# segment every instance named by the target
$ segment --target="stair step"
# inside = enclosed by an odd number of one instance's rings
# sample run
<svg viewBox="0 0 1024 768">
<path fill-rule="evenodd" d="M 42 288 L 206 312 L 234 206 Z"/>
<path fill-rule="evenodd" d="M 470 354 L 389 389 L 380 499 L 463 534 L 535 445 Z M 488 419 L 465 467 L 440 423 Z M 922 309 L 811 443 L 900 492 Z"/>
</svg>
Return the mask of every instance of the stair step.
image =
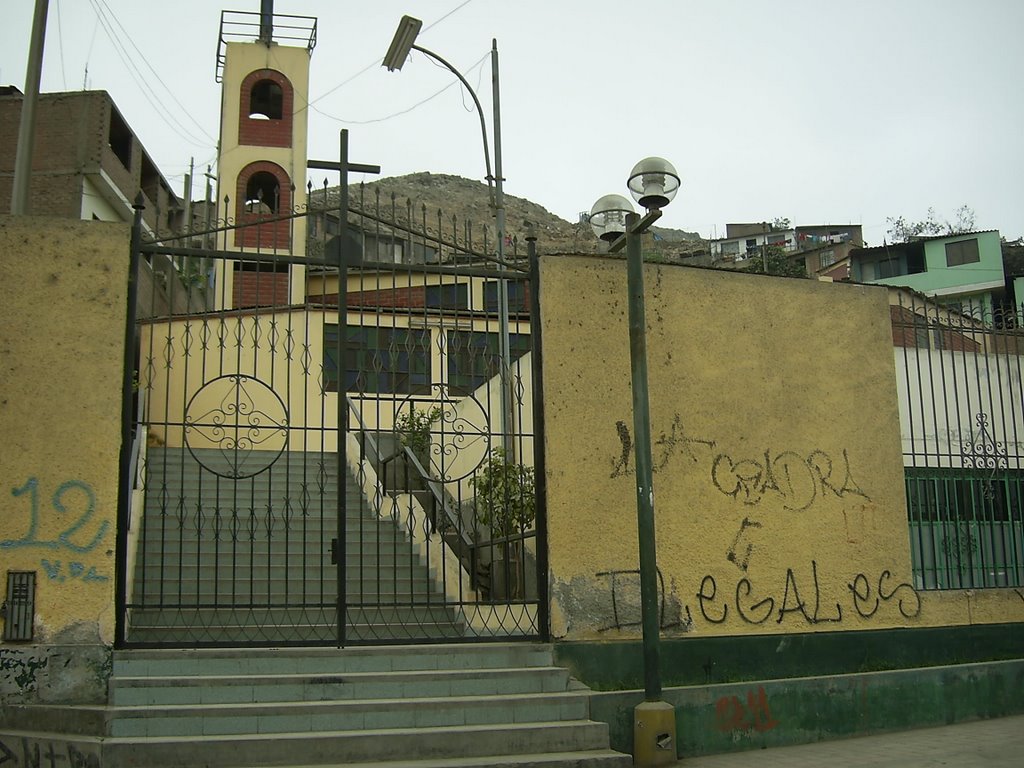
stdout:
<svg viewBox="0 0 1024 768">
<path fill-rule="evenodd" d="M 446 696 L 429 698 L 415 695 L 425 684 L 409 685 L 408 697 L 371 699 L 342 700 L 188 705 L 161 704 L 149 707 L 121 707 L 112 712 L 112 736 L 174 736 L 296 732 L 326 730 L 339 731 L 390 728 L 406 728 L 572 721 L 586 718 L 589 706 L 586 696 L 568 692 L 541 694 L 503 694 L 499 696 Z"/>
<path fill-rule="evenodd" d="M 552 666 L 552 649 L 548 644 L 498 642 L 481 644 L 408 645 L 381 647 L 250 649 L 204 649 L 184 650 L 162 649 L 115 651 L 113 658 L 114 677 L 164 676 L 169 677 L 190 677 L 203 675 L 228 676 L 259 674 L 325 674 L 453 669 L 501 669 Z"/>
<path fill-rule="evenodd" d="M 606 749 L 569 752 L 482 756 L 466 758 L 448 758 L 441 760 L 411 760 L 337 764 L 314 766 L 292 766 L 288 768 L 633 768 L 632 756 Z"/>
<path fill-rule="evenodd" d="M 522 695 L 540 693 L 563 693 L 567 691 L 568 675 L 564 669 L 557 667 L 536 667 L 478 670 L 418 670 L 406 672 L 362 672 L 304 675 L 249 675 L 181 677 L 114 677 L 111 682 L 111 702 L 118 706 L 133 706 L 260 703 L 290 701 L 357 700 L 388 699 L 406 696 L 417 698 L 443 696 Z"/>
<path fill-rule="evenodd" d="M 460 726 L 350 731 L 294 732 L 277 733 L 270 737 L 260 734 L 178 737 L 116 737 L 104 740 L 104 765 L 143 765 L 149 768 L 175 768 L 192 765 L 229 766 L 293 766 L 297 763 L 324 766 L 356 762 L 428 760 L 444 760 L 452 756 L 470 757 L 549 752 L 571 752 L 607 749 L 607 724 L 583 720 L 552 723 L 515 723 L 498 725 Z"/>
</svg>

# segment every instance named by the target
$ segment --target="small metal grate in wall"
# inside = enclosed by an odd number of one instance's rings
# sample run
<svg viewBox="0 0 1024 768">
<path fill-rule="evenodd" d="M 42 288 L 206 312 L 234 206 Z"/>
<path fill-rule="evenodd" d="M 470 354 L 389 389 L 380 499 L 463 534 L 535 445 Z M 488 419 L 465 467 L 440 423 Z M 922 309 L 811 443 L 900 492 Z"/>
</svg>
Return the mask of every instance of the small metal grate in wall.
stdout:
<svg viewBox="0 0 1024 768">
<path fill-rule="evenodd" d="M 34 615 L 34 600 L 36 573 L 25 571 L 8 571 L 6 597 L 3 607 L 4 628 L 3 637 L 4 641 L 30 641 L 33 637 Z"/>
</svg>

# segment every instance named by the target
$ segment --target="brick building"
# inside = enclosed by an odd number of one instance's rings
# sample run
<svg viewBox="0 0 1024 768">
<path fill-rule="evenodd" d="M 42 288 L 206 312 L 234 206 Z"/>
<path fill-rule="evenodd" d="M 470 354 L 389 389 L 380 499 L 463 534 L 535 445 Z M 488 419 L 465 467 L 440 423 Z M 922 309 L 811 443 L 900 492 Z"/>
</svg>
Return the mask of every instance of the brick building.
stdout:
<svg viewBox="0 0 1024 768">
<path fill-rule="evenodd" d="M 28 209 L 30 213 L 89 220 L 131 221 L 133 200 L 140 189 L 145 197 L 145 222 L 148 229 L 165 231 L 178 225 L 182 207 L 169 185 L 119 111 L 108 93 L 103 90 L 41 94 L 38 101 Z M 0 210 L 9 210 L 23 95 L 15 86 L 0 87 Z"/>
</svg>

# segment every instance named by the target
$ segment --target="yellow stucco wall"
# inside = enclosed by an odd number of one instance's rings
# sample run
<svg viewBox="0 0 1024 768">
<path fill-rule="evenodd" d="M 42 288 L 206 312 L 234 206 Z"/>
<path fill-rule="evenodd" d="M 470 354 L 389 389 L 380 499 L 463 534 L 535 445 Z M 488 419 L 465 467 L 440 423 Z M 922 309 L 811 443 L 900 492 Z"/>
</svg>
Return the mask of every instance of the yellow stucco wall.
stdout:
<svg viewBox="0 0 1024 768">
<path fill-rule="evenodd" d="M 0 221 L 0 424 L 0 573 L 33 570 L 36 574 L 35 641 L 46 643 L 89 638 L 111 643 L 114 624 L 114 559 L 122 374 L 129 229 L 125 224 L 1 216 Z"/>
<path fill-rule="evenodd" d="M 882 288 L 767 277 L 662 265 L 645 267 L 657 550 L 662 592 L 661 624 L 664 634 L 728 634 L 876 628 L 1024 620 L 1024 602 L 1014 591 L 919 593 L 913 588 L 887 290 Z M 612 638 L 639 634 L 638 554 L 625 262 L 614 259 L 549 256 L 541 266 L 549 533 L 554 635 L 571 638 Z"/>
</svg>

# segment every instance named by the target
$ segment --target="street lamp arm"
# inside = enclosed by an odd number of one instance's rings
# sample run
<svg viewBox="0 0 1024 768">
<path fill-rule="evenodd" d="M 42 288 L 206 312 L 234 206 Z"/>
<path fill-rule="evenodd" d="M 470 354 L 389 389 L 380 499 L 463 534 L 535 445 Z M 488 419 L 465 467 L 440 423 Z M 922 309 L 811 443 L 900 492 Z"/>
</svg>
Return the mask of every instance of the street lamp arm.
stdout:
<svg viewBox="0 0 1024 768">
<path fill-rule="evenodd" d="M 479 117 L 487 174 L 486 178 L 492 199 L 493 205 L 493 188 L 494 176 L 492 169 L 484 112 L 480 102 L 475 92 L 466 79 L 456 68 L 441 56 L 414 43 L 411 48 L 425 54 L 445 67 L 456 76 L 472 97 Z"/>
</svg>

